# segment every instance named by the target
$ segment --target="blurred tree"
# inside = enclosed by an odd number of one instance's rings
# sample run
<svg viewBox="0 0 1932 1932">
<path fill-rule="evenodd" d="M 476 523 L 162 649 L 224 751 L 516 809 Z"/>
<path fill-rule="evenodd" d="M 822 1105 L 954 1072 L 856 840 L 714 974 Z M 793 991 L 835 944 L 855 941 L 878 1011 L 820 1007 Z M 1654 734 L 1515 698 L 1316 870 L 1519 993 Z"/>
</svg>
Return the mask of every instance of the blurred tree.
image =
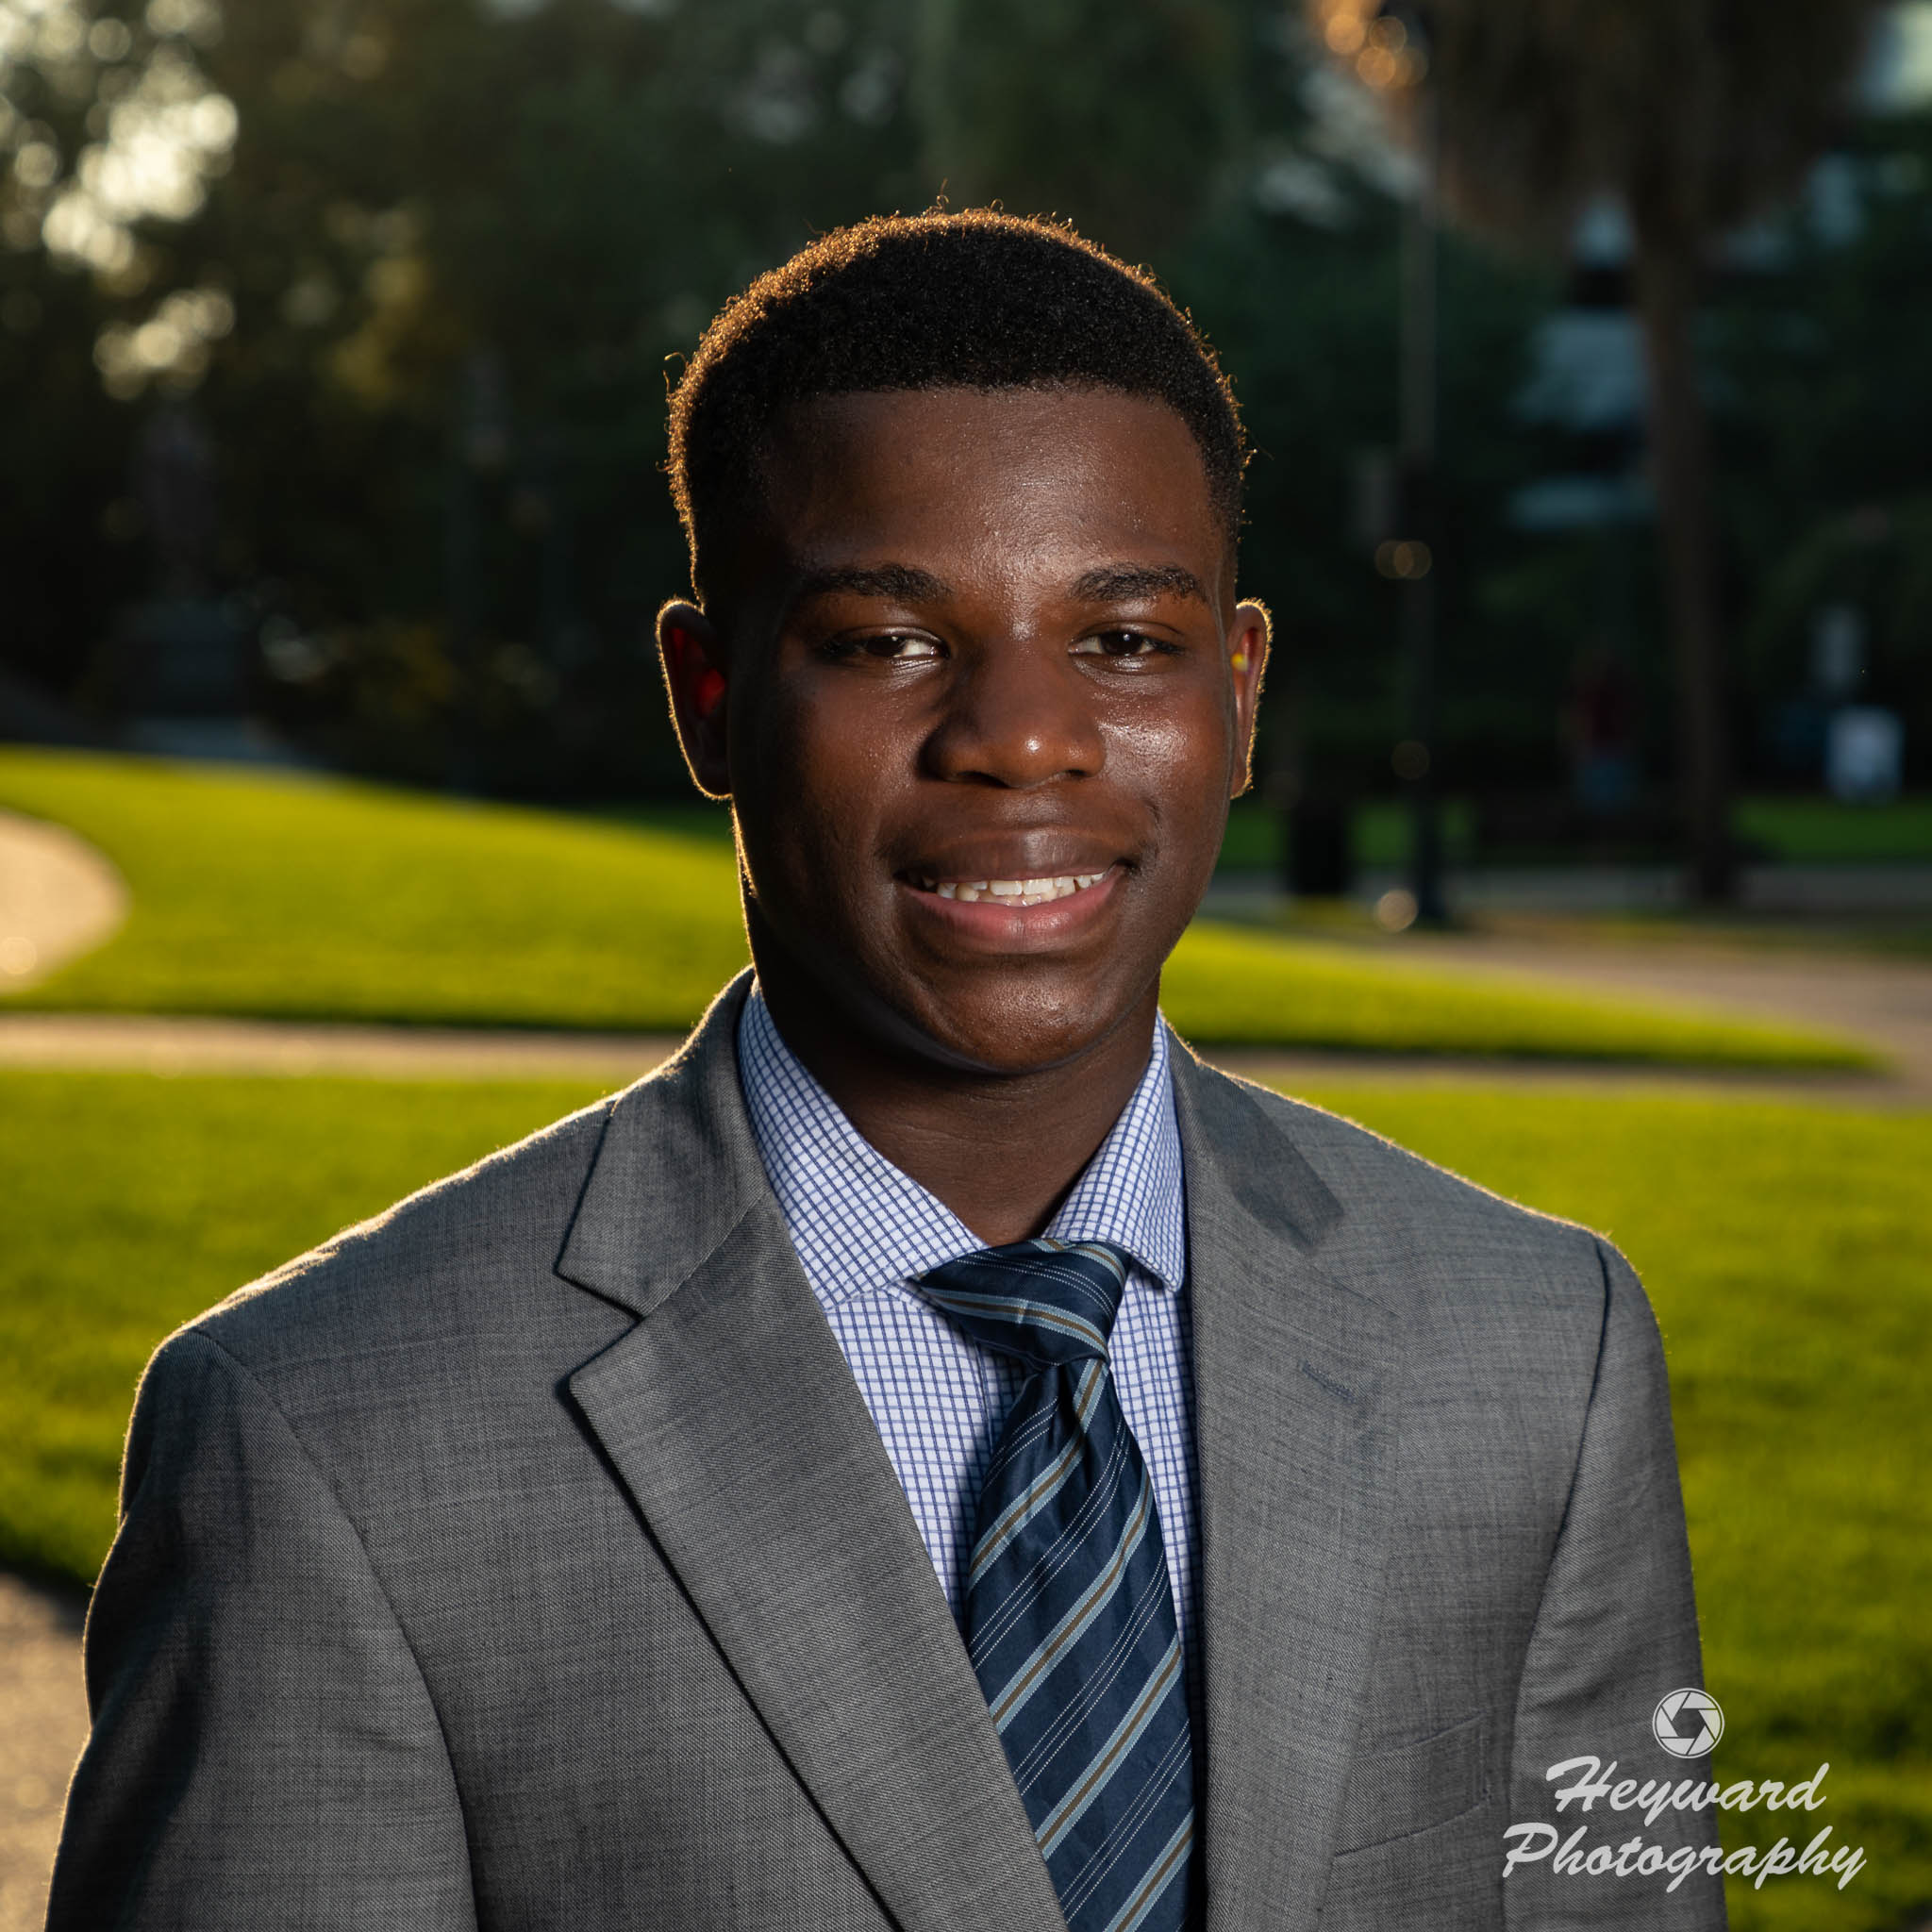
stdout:
<svg viewBox="0 0 1932 1932">
<path fill-rule="evenodd" d="M 83 641 L 98 641 L 116 604 L 144 587 L 138 502 L 128 485 L 128 425 L 117 402 L 134 364 L 176 395 L 196 383 L 233 317 L 225 290 L 179 274 L 174 252 L 228 164 L 237 130 L 235 108 L 206 75 L 206 51 L 219 34 L 219 15 L 208 0 L 153 0 L 144 8 L 61 0 L 0 0 L 0 382 L 8 400 L 0 418 L 0 658 L 53 686 L 71 686 Z"/>
<path fill-rule="evenodd" d="M 426 777 L 446 767 L 465 728 L 492 740 L 479 781 L 617 789 L 675 769 L 646 644 L 654 603 L 682 581 L 680 544 L 665 493 L 649 480 L 661 461 L 666 368 L 732 290 L 817 229 L 918 193 L 898 121 L 903 65 L 891 9 L 747 0 L 729 9 L 674 8 L 663 0 L 559 0 L 536 8 L 466 0 L 261 0 L 225 18 L 195 0 L 195 76 L 242 131 L 207 210 L 135 211 L 123 225 L 141 272 L 55 243 L 62 156 L 87 157 L 82 124 L 113 110 L 107 69 L 67 75 L 74 136 L 58 149 L 41 138 L 31 71 L 21 83 L 27 168 L 13 170 L 8 240 L 7 375 L 32 396 L 65 371 L 37 437 L 0 427 L 7 468 L 66 492 L 64 535 L 76 564 L 99 543 L 103 505 L 131 567 L 99 597 L 80 567 L 35 667 L 67 686 L 139 579 L 137 510 L 117 476 L 140 410 L 192 391 L 221 451 L 225 584 L 253 598 L 275 632 L 268 667 L 284 721 L 324 726 L 326 749 Z M 16 519 L 21 580 L 55 586 Z M 129 29 L 138 63 L 157 15 L 190 0 L 155 0 Z M 78 422 L 92 425 L 101 454 L 71 460 Z"/>
<path fill-rule="evenodd" d="M 957 207 L 998 200 L 1017 209 L 1056 211 L 1131 260 L 1147 260 L 1171 251 L 1190 230 L 1244 141 L 1241 60 L 1259 9 L 1237 0 L 1147 0 L 1130 8 L 1101 0 L 920 0 L 912 48 L 924 181 Z"/>
<path fill-rule="evenodd" d="M 1349 544 L 1350 455 L 1393 437 L 1394 225 L 1388 142 L 1359 92 L 1314 63 L 1273 0 L 1161 0 L 1126 13 L 1091 0 L 0 0 L 0 658 L 69 690 L 158 567 L 131 458 L 157 414 L 190 407 L 216 449 L 221 535 L 213 573 L 259 630 L 265 701 L 327 755 L 422 779 L 609 793 L 677 781 L 647 643 L 652 608 L 683 580 L 681 544 L 660 483 L 665 381 L 722 300 L 815 230 L 873 211 L 985 198 L 1067 214 L 1124 255 L 1151 260 L 1213 339 L 1240 386 L 1256 448 L 1244 575 L 1274 600 L 1310 745 L 1350 790 L 1387 785 L 1396 704 L 1389 589 Z M 1450 126 L 1470 206 L 1501 233 L 1555 237 L 1586 185 L 1679 167 L 1700 235 L 1792 168 L 1822 125 L 1853 27 L 1814 21 L 1813 63 L 1752 48 L 1803 10 L 1786 0 L 1736 27 L 1703 0 L 1681 18 L 1688 93 L 1658 85 L 1657 126 L 1617 139 L 1612 108 L 1656 79 L 1637 53 L 1668 38 L 1646 4 L 1594 23 L 1512 0 L 1441 0 L 1441 71 L 1464 64 L 1477 126 Z M 1754 589 L 1816 525 L 1920 492 L 1932 397 L 1919 357 L 1928 191 L 1900 187 L 1906 156 L 1873 151 L 1864 231 L 1829 249 L 1799 235 L 1786 270 L 1719 292 L 1727 528 Z M 1443 575 L 1444 785 L 1472 770 L 1548 783 L 1568 654 L 1548 649 L 1590 591 L 1589 558 L 1524 559 L 1503 517 L 1511 488 L 1549 457 L 1509 411 L 1527 325 L 1553 300 L 1553 278 L 1451 243 L 1442 255 L 1443 508 L 1457 569 Z M 1622 65 L 1600 59 L 1585 131 L 1574 126 L 1575 48 L 1615 27 Z M 1266 724 L 1285 762 L 1290 679 L 1278 674 Z M 1698 88 L 1715 101 L 1701 146 L 1675 124 Z M 1491 179 L 1541 183 L 1529 204 L 1477 191 Z M 1697 75 L 1726 46 L 1722 86 Z"/>
<path fill-rule="evenodd" d="M 1823 701 L 1812 662 L 1814 631 L 1825 606 L 1850 606 L 1861 618 L 1868 650 L 1857 699 L 1894 707 L 1905 715 L 1908 775 L 1920 785 L 1932 776 L 1932 507 L 1926 503 L 1924 450 L 1932 443 L 1932 391 L 1924 356 L 1924 317 L 1932 299 L 1932 113 L 1871 118 L 1835 153 L 1805 196 L 1756 237 L 1758 267 L 1721 284 L 1711 308 L 1712 353 L 1725 379 L 1717 420 L 1724 459 L 1726 521 L 1753 594 L 1741 661 L 1767 775 L 1816 779 L 1816 745 L 1792 742 L 1791 724 Z"/>
<path fill-rule="evenodd" d="M 1254 443 L 1241 560 L 1243 586 L 1271 602 L 1278 642 L 1261 717 L 1263 772 L 1287 794 L 1303 783 L 1356 798 L 1392 789 L 1391 749 L 1403 735 L 1404 669 L 1397 647 L 1399 587 L 1377 573 L 1352 520 L 1356 460 L 1364 449 L 1392 445 L 1396 431 L 1397 245 L 1394 208 L 1385 193 L 1346 168 L 1285 144 L 1260 152 L 1243 195 L 1229 198 L 1168 258 L 1172 286 L 1206 327 L 1235 379 Z M 1508 408 L 1523 377 L 1528 329 L 1554 299 L 1551 276 L 1517 268 L 1450 236 L 1442 258 L 1442 546 L 1458 563 L 1442 576 L 1442 782 L 1447 791 L 1485 784 L 1547 785 L 1555 777 L 1553 724 L 1568 664 L 1549 648 L 1550 626 L 1541 608 L 1526 614 L 1495 608 L 1491 581 L 1522 546 L 1505 521 L 1509 495 L 1538 459 L 1533 437 Z"/>
<path fill-rule="evenodd" d="M 1572 0 L 1428 0 L 1428 89 L 1434 99 L 1448 204 L 1475 225 L 1517 242 L 1559 248 L 1587 201 L 1608 193 L 1626 209 L 1635 235 L 1634 292 L 1644 333 L 1649 377 L 1649 425 L 1677 686 L 1679 774 L 1694 886 L 1703 900 L 1723 900 L 1734 890 L 1724 628 L 1709 428 L 1693 354 L 1692 326 L 1714 242 L 1740 222 L 1790 189 L 1845 118 L 1851 81 L 1867 39 L 1876 0 L 1631 0 L 1610 7 Z M 1349 53 L 1350 25 L 1375 9 L 1349 0 L 1321 0 L 1329 45 Z"/>
<path fill-rule="evenodd" d="M 68 686 L 140 579 L 139 507 L 121 476 L 137 413 L 192 392 L 221 455 L 222 583 L 254 603 L 275 709 L 331 751 L 421 778 L 467 764 L 475 782 L 616 789 L 675 770 L 646 644 L 654 603 L 683 580 L 679 539 L 660 488 L 665 382 L 721 302 L 814 232 L 882 208 L 924 207 L 942 184 L 907 96 L 923 23 L 883 0 L 738 0 L 728 8 L 649 0 L 267 0 L 220 13 L 214 0 L 152 0 L 94 54 L 83 0 L 30 0 L 73 20 L 12 67 L 15 163 L 6 189 L 8 376 L 50 402 L 36 433 L 0 427 L 0 459 L 47 504 L 38 536 L 15 520 L 17 577 L 50 591 L 37 669 Z M 1174 239 L 1200 214 L 1223 165 L 1230 16 L 1249 0 L 1179 0 L 1131 29 L 1091 5 L 1014 15 L 1009 57 L 976 19 L 941 75 L 989 184 L 1017 207 L 1074 212 L 1131 254 Z M 165 207 L 108 206 L 87 131 L 142 91 L 128 80 L 159 63 L 182 191 Z M 1005 111 L 997 80 L 1058 48 L 1019 112 Z M 64 595 L 36 545 L 58 526 L 80 593 Z M 109 582 L 84 567 L 106 518 L 125 568 Z M 98 448 L 72 461 L 81 422 Z"/>
</svg>

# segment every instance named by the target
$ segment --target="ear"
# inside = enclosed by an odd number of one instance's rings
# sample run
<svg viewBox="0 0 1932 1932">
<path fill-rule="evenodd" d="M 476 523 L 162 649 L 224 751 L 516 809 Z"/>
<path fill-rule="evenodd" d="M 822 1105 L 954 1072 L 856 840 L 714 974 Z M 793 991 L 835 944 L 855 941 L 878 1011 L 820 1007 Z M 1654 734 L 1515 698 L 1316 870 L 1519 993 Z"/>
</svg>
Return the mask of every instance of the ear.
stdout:
<svg viewBox="0 0 1932 1932">
<path fill-rule="evenodd" d="M 657 623 L 658 642 L 675 723 L 682 749 L 695 784 L 709 798 L 726 798 L 730 792 L 727 749 L 728 685 L 715 626 L 692 603 L 673 600 L 659 610 Z"/>
<path fill-rule="evenodd" d="M 1266 607 L 1257 600 L 1244 600 L 1237 606 L 1226 638 L 1235 706 L 1235 764 L 1230 782 L 1229 798 L 1241 797 L 1252 785 L 1252 759 L 1257 716 L 1272 639 L 1272 619 Z"/>
</svg>

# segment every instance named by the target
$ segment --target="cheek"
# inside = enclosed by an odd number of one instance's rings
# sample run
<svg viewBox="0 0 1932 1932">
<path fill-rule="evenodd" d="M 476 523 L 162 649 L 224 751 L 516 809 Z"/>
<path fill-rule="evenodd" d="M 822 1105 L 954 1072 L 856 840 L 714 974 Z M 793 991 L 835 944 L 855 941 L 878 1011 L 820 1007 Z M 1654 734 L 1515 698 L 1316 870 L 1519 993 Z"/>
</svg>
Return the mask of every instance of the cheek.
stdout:
<svg viewBox="0 0 1932 1932">
<path fill-rule="evenodd" d="M 1158 823 L 1178 833 L 1218 823 L 1224 809 L 1231 769 L 1231 709 L 1215 692 L 1204 691 L 1154 716 L 1119 720 L 1108 733 L 1108 762 L 1117 779 L 1148 800 Z"/>
<path fill-rule="evenodd" d="M 754 782 L 771 782 L 783 774 L 789 783 L 841 798 L 876 782 L 876 775 L 887 768 L 892 720 L 873 715 L 877 708 L 853 703 L 838 680 L 798 671 L 768 686 L 746 735 Z"/>
<path fill-rule="evenodd" d="M 755 888 L 767 902 L 780 891 L 808 923 L 822 926 L 844 924 L 863 911 L 868 875 L 874 871 L 879 814 L 891 783 L 891 755 L 874 733 L 857 729 L 783 688 L 773 691 L 745 741 L 744 781 L 739 792 L 752 824 L 746 841 Z"/>
</svg>

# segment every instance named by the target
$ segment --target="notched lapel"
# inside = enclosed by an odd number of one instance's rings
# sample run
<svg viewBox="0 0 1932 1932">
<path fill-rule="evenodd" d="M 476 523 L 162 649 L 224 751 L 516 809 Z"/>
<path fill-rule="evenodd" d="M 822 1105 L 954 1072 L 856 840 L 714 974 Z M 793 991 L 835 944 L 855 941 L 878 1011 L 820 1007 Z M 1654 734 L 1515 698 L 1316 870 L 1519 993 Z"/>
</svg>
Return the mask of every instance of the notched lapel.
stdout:
<svg viewBox="0 0 1932 1932">
<path fill-rule="evenodd" d="M 662 1096 L 636 1090 L 618 1105 L 558 1271 L 641 1313 L 638 1325 L 571 1377 L 571 1391 L 726 1659 L 795 1773 L 895 1921 L 909 1932 L 994 1932 L 1062 1926 L 1056 1898 L 975 1678 L 882 1442 L 800 1267 L 762 1172 L 738 1094 L 733 1033 L 741 991 L 708 1020 Z M 680 1213 L 667 1176 L 699 1196 Z M 697 1168 L 662 1165 L 696 1151 Z"/>
<path fill-rule="evenodd" d="M 1186 1159 L 1202 1516 L 1207 1738 L 1206 1853 L 1209 1931 L 1313 1926 L 1320 1908 L 1376 1632 L 1395 1461 L 1393 1379 L 1401 1345 L 1395 1315 L 1325 1274 L 1311 1255 L 1342 1210 L 1274 1119 L 1234 1084 L 1177 1055 L 1176 1093 Z"/>
</svg>

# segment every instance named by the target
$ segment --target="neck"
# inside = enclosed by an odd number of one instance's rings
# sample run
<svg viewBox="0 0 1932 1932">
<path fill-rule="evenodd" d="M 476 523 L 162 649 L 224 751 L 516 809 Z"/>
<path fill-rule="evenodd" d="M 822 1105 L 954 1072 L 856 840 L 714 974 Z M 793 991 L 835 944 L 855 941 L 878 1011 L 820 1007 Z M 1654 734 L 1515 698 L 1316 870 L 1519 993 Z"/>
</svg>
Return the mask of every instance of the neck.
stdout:
<svg viewBox="0 0 1932 1932">
<path fill-rule="evenodd" d="M 957 1068 L 869 1036 L 813 987 L 795 985 L 783 974 L 768 978 L 760 972 L 760 988 L 783 1040 L 868 1142 L 937 1198 L 984 1244 L 1000 1245 L 1041 1234 L 1112 1128 L 1146 1070 L 1158 1011 L 1158 989 L 1104 1037 L 1048 1071 L 993 1074 Z"/>
</svg>

